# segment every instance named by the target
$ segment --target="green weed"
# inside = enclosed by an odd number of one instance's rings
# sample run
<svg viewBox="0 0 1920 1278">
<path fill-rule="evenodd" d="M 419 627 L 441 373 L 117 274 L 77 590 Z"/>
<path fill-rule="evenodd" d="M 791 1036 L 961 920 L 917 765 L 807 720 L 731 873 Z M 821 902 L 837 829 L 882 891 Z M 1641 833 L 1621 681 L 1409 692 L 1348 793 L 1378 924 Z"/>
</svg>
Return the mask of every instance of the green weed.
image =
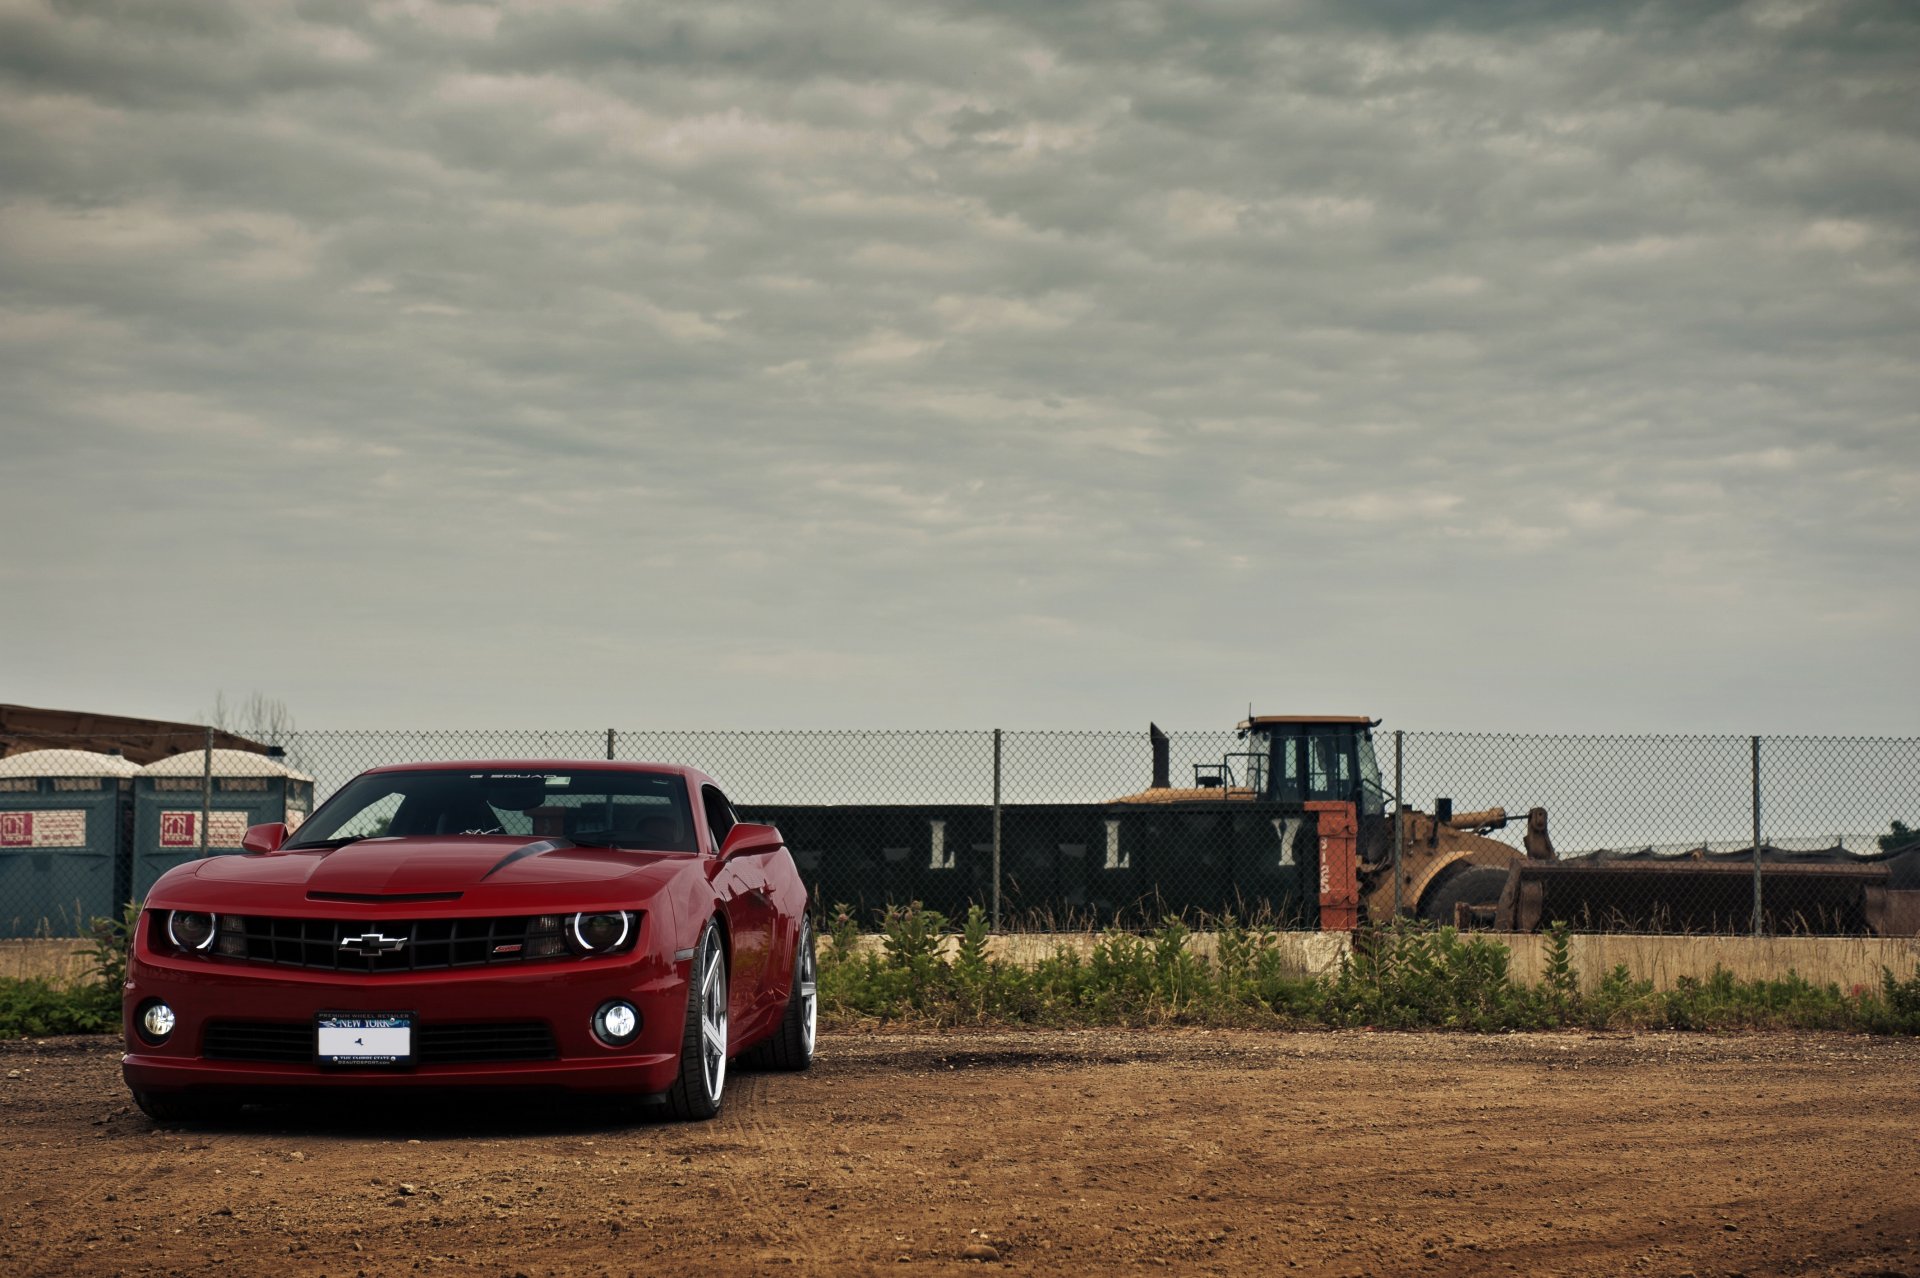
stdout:
<svg viewBox="0 0 1920 1278">
<path fill-rule="evenodd" d="M 1147 935 L 1114 929 L 1088 938 L 1084 948 L 1062 942 L 1031 965 L 1009 963 L 991 956 L 989 919 L 976 905 L 954 933 L 942 913 L 914 904 L 884 912 L 879 946 L 864 947 L 853 910 L 838 905 L 824 915 L 818 983 L 822 1014 L 829 1025 L 895 1021 L 932 1025 L 1363 1027 L 1495 1031 L 1553 1028 L 1737 1030 L 1789 1029 L 1920 1035 L 1920 971 L 1903 981 L 1887 969 L 1877 987 L 1818 986 L 1791 972 L 1783 979 L 1744 981 L 1719 968 L 1703 978 L 1682 978 L 1663 992 L 1620 965 L 1583 992 L 1564 925 L 1550 929 L 1543 980 L 1533 985 L 1514 979 L 1506 947 L 1488 938 L 1406 921 L 1357 934 L 1349 957 L 1328 976 L 1306 976 L 1287 967 L 1272 919 L 1246 923 L 1231 915 L 1212 921 L 1212 953 L 1203 952 L 1188 921 L 1169 916 Z M 131 904 L 119 919 L 93 921 L 94 981 L 66 990 L 38 980 L 0 980 L 0 1036 L 108 1032 L 117 1028 L 128 941 L 139 908 Z"/>
<path fill-rule="evenodd" d="M 1211 954 L 1202 952 L 1187 921 L 1167 916 L 1147 935 L 1115 929 L 1090 937 L 1084 947 L 1063 942 L 1029 966 L 990 958 L 987 918 L 974 906 L 956 936 L 948 935 L 946 918 L 917 904 L 885 912 L 879 952 L 858 947 L 848 910 L 837 909 L 820 973 L 821 1007 L 830 1024 L 878 1020 L 950 1026 L 987 1024 L 1354 1027 L 1504 1031 L 1576 1026 L 1619 1029 L 1814 1029 L 1899 1034 L 1920 1033 L 1920 974 L 1903 982 L 1886 973 L 1878 990 L 1817 986 L 1792 973 L 1780 980 L 1741 981 L 1722 969 L 1661 992 L 1620 966 L 1583 992 L 1564 925 L 1550 929 L 1543 980 L 1531 985 L 1513 977 L 1508 948 L 1491 939 L 1408 921 L 1359 933 L 1350 956 L 1332 974 L 1312 978 L 1287 969 L 1273 927 L 1225 916 L 1213 922 Z"/>
<path fill-rule="evenodd" d="M 110 1032 L 120 1024 L 119 989 L 109 992 L 97 982 L 66 989 L 56 987 L 44 980 L 0 978 L 0 1037 Z"/>
</svg>

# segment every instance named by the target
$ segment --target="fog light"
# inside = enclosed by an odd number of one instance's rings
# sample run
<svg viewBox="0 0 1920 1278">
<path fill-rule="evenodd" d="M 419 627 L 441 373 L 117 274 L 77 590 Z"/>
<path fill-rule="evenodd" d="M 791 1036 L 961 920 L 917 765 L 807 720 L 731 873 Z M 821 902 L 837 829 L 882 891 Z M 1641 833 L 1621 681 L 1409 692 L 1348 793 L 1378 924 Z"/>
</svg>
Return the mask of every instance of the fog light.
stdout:
<svg viewBox="0 0 1920 1278">
<path fill-rule="evenodd" d="M 640 1029 L 640 1017 L 636 1008 L 630 1003 L 623 1000 L 615 1000 L 604 1004 L 596 1011 L 593 1020 L 593 1032 L 598 1039 L 610 1046 L 624 1046 L 634 1039 Z"/>
<path fill-rule="evenodd" d="M 156 1045 L 165 1041 L 174 1030 L 177 1019 L 173 1010 L 165 1002 L 153 1001 L 145 1005 L 140 1014 L 137 1023 L 143 1038 Z"/>
</svg>

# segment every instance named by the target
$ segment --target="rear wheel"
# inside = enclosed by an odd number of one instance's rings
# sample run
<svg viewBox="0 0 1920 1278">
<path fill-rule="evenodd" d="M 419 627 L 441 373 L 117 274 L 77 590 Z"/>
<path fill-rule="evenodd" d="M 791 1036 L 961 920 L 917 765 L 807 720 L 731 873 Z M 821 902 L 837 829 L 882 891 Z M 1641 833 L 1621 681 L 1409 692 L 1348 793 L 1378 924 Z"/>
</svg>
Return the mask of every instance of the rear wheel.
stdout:
<svg viewBox="0 0 1920 1278">
<path fill-rule="evenodd" d="M 717 925 L 709 919 L 693 955 L 678 1075 L 666 1096 L 667 1109 L 676 1118 L 698 1120 L 712 1117 L 720 1108 L 727 1068 L 728 1026 L 728 989 L 726 960 Z"/>
<path fill-rule="evenodd" d="M 807 1070 L 813 1062 L 817 1025 L 817 970 L 813 932 L 809 922 L 802 918 L 789 997 L 784 1016 L 774 1036 L 754 1049 L 752 1064 L 764 1068 L 797 1071 Z"/>
<path fill-rule="evenodd" d="M 1458 905 L 1465 904 L 1472 907 L 1490 908 L 1498 904 L 1509 873 L 1505 868 L 1463 864 L 1452 867 L 1428 890 L 1420 911 L 1421 918 L 1449 927 L 1456 924 Z"/>
</svg>

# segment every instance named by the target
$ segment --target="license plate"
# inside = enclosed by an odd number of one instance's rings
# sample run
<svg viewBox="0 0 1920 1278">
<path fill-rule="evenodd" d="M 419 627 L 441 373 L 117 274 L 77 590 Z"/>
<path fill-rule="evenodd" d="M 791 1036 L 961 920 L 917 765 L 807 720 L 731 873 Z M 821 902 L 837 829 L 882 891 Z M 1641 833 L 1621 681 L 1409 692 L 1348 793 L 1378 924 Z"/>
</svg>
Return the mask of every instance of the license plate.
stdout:
<svg viewBox="0 0 1920 1278">
<path fill-rule="evenodd" d="M 408 1014 L 323 1014 L 316 1020 L 316 1061 L 323 1065 L 360 1065 L 389 1066 L 410 1064 L 412 1059 L 412 1017 Z"/>
</svg>

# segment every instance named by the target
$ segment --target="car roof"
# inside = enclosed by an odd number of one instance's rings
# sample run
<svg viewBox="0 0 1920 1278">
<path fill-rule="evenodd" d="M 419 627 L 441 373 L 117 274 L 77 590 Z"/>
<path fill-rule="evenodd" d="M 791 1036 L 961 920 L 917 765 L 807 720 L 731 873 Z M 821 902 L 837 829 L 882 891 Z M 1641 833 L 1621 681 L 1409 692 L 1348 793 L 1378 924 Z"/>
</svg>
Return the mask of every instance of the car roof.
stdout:
<svg viewBox="0 0 1920 1278">
<path fill-rule="evenodd" d="M 713 782 L 713 778 L 701 770 L 687 765 L 623 760 L 587 759 L 563 759 L 495 758 L 486 759 L 442 760 L 389 764 L 367 769 L 363 775 L 419 771 L 465 770 L 518 770 L 522 771 L 551 770 L 632 772 L 662 773 L 680 775 L 694 782 Z"/>
</svg>

